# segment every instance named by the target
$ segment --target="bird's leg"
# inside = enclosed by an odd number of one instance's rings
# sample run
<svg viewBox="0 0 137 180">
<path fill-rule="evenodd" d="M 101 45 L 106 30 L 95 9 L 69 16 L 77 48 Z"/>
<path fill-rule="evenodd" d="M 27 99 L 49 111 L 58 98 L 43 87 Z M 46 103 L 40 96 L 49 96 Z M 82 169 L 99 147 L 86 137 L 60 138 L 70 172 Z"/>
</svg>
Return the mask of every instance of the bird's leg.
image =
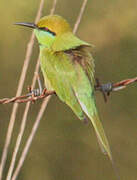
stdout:
<svg viewBox="0 0 137 180">
<path fill-rule="evenodd" d="M 107 96 L 111 95 L 110 94 L 111 91 L 112 93 L 113 88 L 113 84 L 111 83 L 101 84 L 99 80 L 99 79 L 96 78 L 96 81 L 95 90 L 98 90 L 102 92 L 104 99 L 105 102 L 107 102 Z"/>
</svg>

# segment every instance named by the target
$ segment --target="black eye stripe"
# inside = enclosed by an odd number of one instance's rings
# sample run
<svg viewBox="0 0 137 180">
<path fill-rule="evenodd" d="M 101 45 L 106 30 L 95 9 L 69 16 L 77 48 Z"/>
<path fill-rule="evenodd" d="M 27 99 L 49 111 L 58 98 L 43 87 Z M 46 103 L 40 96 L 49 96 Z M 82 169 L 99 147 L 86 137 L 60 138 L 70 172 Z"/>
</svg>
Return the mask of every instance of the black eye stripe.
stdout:
<svg viewBox="0 0 137 180">
<path fill-rule="evenodd" d="M 45 31 L 46 31 L 50 33 L 55 36 L 56 34 L 56 33 L 52 31 L 45 27 L 42 27 L 38 29 Z"/>
</svg>

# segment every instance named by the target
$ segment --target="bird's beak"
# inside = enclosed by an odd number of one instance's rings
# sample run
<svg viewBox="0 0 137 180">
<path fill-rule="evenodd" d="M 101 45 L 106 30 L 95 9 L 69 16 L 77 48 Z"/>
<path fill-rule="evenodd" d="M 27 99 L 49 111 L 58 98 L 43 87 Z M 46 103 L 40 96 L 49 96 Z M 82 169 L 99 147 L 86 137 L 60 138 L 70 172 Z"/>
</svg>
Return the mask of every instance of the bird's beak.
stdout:
<svg viewBox="0 0 137 180">
<path fill-rule="evenodd" d="M 27 27 L 35 29 L 36 27 L 37 29 L 37 25 L 33 23 L 23 22 L 18 22 L 13 25 L 18 25 Z"/>
</svg>

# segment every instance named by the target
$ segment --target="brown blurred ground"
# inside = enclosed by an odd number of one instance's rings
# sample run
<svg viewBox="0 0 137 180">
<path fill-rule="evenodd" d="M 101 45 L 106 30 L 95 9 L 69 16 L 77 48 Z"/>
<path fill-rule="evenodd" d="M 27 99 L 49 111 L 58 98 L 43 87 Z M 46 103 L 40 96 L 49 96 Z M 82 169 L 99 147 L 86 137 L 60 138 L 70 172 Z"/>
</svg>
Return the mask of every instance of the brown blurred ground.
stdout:
<svg viewBox="0 0 137 180">
<path fill-rule="evenodd" d="M 49 104 L 41 123 L 19 177 L 18 180 L 91 180 L 116 180 L 110 161 L 101 153 L 91 124 L 86 126 L 78 120 L 68 107 L 60 102 L 57 97 L 53 97 Z M 89 0 L 86 10 L 77 34 L 80 38 L 89 42 L 96 46 L 92 51 L 96 65 L 96 77 L 98 77 L 104 82 L 110 81 L 115 82 L 120 80 L 137 76 L 137 23 L 136 19 L 137 5 L 137 0 L 102 1 Z M 104 126 L 113 152 L 114 158 L 121 176 L 121 180 L 137 180 L 137 85 L 135 84 L 125 89 L 113 94 L 106 105 L 100 93 L 96 93 L 97 103 Z M 0 59 L 1 63 L 0 70 L 0 97 L 9 97 L 15 95 L 16 90 L 24 58 L 26 47 L 31 31 L 24 28 L 20 28 L 13 25 L 14 22 L 23 21 L 29 21 L 33 22 L 37 9 L 39 1 L 34 0 L 26 1 L 22 1 L 14 0 L 10 1 L 0 0 Z M 78 14 L 82 0 L 59 0 L 56 12 L 68 19 L 72 26 Z M 0 153 L 3 146 L 12 105 L 0 105 Z M 24 139 L 21 148 L 23 148 L 25 140 L 29 133 L 36 116 L 36 113 L 39 108 L 40 101 L 31 106 L 31 107 Z M 31 78 L 33 74 L 33 68 L 35 64 L 38 53 L 38 45 L 36 42 L 25 85 L 24 92 L 26 92 L 27 85 L 31 84 Z M 19 128 L 24 105 L 20 105 L 11 145 L 10 152 L 8 156 L 8 161 L 10 161 L 13 148 Z M 48 14 L 51 6 L 51 0 L 47 0 L 43 15 Z M 5 169 L 6 174 L 8 164 Z"/>
</svg>

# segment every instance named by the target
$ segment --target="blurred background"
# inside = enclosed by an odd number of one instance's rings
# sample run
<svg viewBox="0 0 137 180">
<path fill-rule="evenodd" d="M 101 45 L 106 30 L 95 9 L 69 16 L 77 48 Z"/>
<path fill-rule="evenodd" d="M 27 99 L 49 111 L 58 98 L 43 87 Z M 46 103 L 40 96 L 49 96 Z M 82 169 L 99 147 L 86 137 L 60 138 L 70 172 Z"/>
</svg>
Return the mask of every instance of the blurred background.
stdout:
<svg viewBox="0 0 137 180">
<path fill-rule="evenodd" d="M 51 100 L 42 119 L 39 127 L 28 154 L 18 180 L 86 180 L 116 180 L 116 178 L 109 159 L 101 153 L 97 141 L 91 122 L 87 126 L 80 122 L 70 109 L 55 96 Z M 96 76 L 103 82 L 116 82 L 128 78 L 137 76 L 137 0 L 114 0 L 108 1 L 104 0 L 100 1 L 93 0 L 89 0 L 83 17 L 77 33 L 80 38 L 96 46 L 91 50 L 95 60 L 96 68 Z M 115 162 L 122 180 L 133 180 L 137 179 L 137 85 L 133 84 L 125 89 L 111 95 L 107 103 L 105 103 L 100 92 L 96 93 L 97 104 L 104 127 L 111 146 Z M 32 30 L 15 26 L 12 23 L 22 21 L 33 22 L 40 2 L 36 0 L 22 1 L 14 0 L 10 1 L 0 0 L 0 62 L 0 98 L 11 97 L 15 95 L 24 59 L 27 44 Z M 58 0 L 56 13 L 65 17 L 73 27 L 81 6 L 83 0 Z M 10 103 L 6 105 L 0 105 L 0 155 L 2 152 L 12 106 Z M 4 177 L 8 169 L 17 135 L 19 130 L 25 104 L 21 104 L 17 116 L 9 152 L 6 166 L 4 172 Z M 20 155 L 33 124 L 40 106 L 41 100 L 31 106 L 28 118 L 27 125 L 20 150 L 18 156 Z M 39 50 L 37 41 L 35 44 L 33 54 L 27 75 L 23 93 L 27 93 L 27 86 L 30 85 Z M 52 4 L 52 0 L 45 0 L 45 6 L 43 11 L 43 15 L 48 15 Z"/>
</svg>

